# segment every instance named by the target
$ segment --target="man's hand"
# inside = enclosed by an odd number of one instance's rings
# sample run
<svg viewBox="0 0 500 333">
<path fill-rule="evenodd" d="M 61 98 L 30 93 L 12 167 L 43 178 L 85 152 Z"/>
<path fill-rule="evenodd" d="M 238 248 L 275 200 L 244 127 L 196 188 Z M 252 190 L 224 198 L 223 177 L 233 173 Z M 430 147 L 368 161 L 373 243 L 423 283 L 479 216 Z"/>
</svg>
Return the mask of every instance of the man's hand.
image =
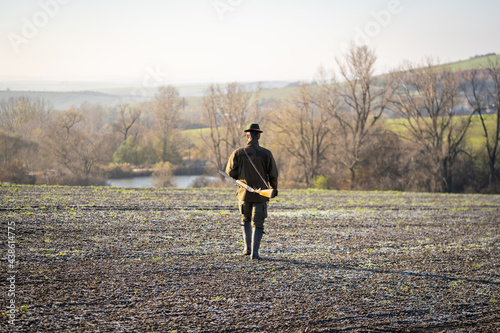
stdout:
<svg viewBox="0 0 500 333">
<path fill-rule="evenodd" d="M 273 189 L 271 196 L 271 198 L 273 198 L 277 196 L 278 196 L 278 190 L 277 189 Z"/>
</svg>

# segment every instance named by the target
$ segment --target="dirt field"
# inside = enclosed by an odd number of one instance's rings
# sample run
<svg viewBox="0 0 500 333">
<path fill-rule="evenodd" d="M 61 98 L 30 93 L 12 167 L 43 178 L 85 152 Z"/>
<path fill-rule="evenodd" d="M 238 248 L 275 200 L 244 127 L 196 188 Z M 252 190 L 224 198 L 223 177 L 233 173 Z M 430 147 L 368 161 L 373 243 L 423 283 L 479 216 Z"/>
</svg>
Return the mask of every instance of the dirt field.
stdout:
<svg viewBox="0 0 500 333">
<path fill-rule="evenodd" d="M 2 262 L 1 283 L 3 296 L 15 286 L 15 296 L 2 297 L 0 331 L 185 332 L 319 332 L 342 331 L 381 332 L 405 331 L 442 332 L 499 332 L 500 326 L 500 196 L 423 194 L 390 192 L 284 191 L 271 203 L 261 250 L 263 261 L 252 261 L 237 255 L 242 249 L 234 189 L 128 189 L 94 187 L 1 186 L 0 191 L 0 207 Z M 15 272 L 11 274 L 7 255 L 9 244 L 15 244 Z M 8 306 L 14 300 L 17 311 L 14 324 L 9 324 Z M 13 234 L 8 236 L 9 225 Z"/>
</svg>

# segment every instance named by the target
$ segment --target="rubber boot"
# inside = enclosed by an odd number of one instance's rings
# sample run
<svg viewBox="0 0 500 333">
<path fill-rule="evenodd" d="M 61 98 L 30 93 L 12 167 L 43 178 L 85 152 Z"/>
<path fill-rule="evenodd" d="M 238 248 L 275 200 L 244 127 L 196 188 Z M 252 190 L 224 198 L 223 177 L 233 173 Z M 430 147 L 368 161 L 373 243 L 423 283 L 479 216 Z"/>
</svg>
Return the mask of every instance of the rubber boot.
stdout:
<svg viewBox="0 0 500 333">
<path fill-rule="evenodd" d="M 252 230 L 252 229 L 250 221 L 245 221 L 241 226 L 241 227 L 243 238 L 244 249 L 241 255 L 250 255 L 251 253 Z"/>
<path fill-rule="evenodd" d="M 252 237 L 252 248 L 251 259 L 262 259 L 259 255 L 259 249 L 264 229 L 262 228 L 253 228 Z"/>
</svg>

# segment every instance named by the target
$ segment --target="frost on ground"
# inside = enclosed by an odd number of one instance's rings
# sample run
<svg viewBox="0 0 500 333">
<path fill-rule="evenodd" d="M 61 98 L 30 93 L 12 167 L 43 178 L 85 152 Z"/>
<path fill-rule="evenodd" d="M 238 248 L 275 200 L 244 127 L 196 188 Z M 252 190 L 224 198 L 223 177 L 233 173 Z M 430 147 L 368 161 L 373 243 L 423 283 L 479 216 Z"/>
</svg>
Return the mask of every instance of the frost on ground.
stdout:
<svg viewBox="0 0 500 333">
<path fill-rule="evenodd" d="M 26 331 L 92 331 L 219 332 L 264 331 L 268 332 L 385 331 L 461 331 L 494 332 L 500 330 L 500 195 L 452 195 L 388 192 L 355 192 L 284 190 L 271 202 L 261 252 L 265 260 L 254 262 L 238 255 L 242 247 L 234 189 L 126 189 L 99 187 L 2 186 L 0 190 L 0 219 L 5 235 L 9 223 L 15 226 L 17 316 L 14 325 L 8 324 L 7 301 L 1 312 L 1 330 Z M 7 237 L 2 237 L 2 287 L 8 289 Z"/>
</svg>

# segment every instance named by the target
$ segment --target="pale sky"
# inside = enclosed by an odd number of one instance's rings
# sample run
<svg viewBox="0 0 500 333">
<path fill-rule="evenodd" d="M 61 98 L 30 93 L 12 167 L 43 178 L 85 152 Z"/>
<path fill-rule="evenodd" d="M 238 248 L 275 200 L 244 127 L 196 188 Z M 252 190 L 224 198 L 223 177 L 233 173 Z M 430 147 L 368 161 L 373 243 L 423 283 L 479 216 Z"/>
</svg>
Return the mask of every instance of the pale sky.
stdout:
<svg viewBox="0 0 500 333">
<path fill-rule="evenodd" d="M 299 80 L 311 80 L 321 65 L 328 69 L 335 66 L 335 58 L 342 55 L 343 46 L 351 42 L 368 44 L 378 55 L 377 70 L 383 72 L 396 67 L 405 60 L 420 61 L 427 56 L 433 56 L 444 62 L 466 59 L 474 55 L 493 52 L 500 53 L 500 0 L 353 0 L 183 0 L 0 0 L 0 78 L 20 77 L 43 80 L 88 80 L 143 79 L 146 85 L 151 77 L 158 76 L 165 83 L 203 83 L 236 81 Z"/>
</svg>

